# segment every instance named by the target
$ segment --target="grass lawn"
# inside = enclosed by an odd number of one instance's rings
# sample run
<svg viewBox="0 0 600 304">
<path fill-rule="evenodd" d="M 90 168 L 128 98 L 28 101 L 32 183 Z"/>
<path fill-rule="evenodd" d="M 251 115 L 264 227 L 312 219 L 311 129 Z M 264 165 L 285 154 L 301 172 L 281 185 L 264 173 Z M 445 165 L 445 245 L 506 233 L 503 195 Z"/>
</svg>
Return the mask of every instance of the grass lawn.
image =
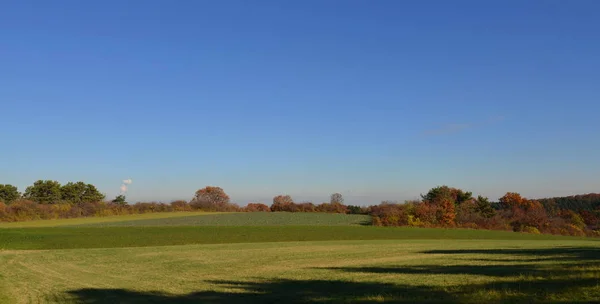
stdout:
<svg viewBox="0 0 600 304">
<path fill-rule="evenodd" d="M 341 215 L 276 213 L 196 214 L 183 212 L 100 218 L 28 222 L 2 225 L 0 229 L 0 303 L 349 303 L 416 303 L 600 303 L 600 239 L 592 239 L 495 231 L 456 229 L 392 228 L 359 225 L 366 217 Z"/>
<path fill-rule="evenodd" d="M 187 226 L 172 226 L 168 227 L 69 227 L 0 229 L 0 249 L 11 250 L 26 250 L 98 248 L 136 247 L 198 244 L 247 243 L 276 242 L 353 240 L 390 240 L 435 239 L 445 240 L 462 239 L 530 240 L 563 240 L 586 239 L 581 238 L 547 235 L 539 235 L 501 231 L 470 230 L 464 229 L 443 229 L 402 227 L 398 228 L 363 226 L 203 226 L 199 227 Z M 600 243 L 596 238 L 592 243 Z"/>
<path fill-rule="evenodd" d="M 600 299 L 600 243 L 596 241 L 577 240 L 382 240 L 192 245 L 155 247 L 40 250 L 0 250 L 0 301 L 7 303 L 303 303 L 307 302 L 344 303 L 413 303 L 417 302 L 472 303 L 592 303 Z"/>
<path fill-rule="evenodd" d="M 258 226 L 281 225 L 358 225 L 370 223 L 370 215 L 357 215 L 314 213 L 263 212 L 245 213 L 193 212 L 159 212 L 155 213 L 99 217 L 75 218 L 71 219 L 39 220 L 7 223 L 0 222 L 0 228 L 58 227 L 69 226 L 107 227 L 116 226 Z"/>
</svg>

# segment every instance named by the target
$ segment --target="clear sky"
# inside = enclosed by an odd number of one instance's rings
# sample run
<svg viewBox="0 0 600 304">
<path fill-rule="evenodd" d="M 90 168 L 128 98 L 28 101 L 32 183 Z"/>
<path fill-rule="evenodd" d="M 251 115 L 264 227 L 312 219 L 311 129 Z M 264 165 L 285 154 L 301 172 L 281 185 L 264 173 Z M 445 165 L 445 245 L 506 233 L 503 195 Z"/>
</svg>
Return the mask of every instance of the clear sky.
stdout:
<svg viewBox="0 0 600 304">
<path fill-rule="evenodd" d="M 382 201 L 412 199 L 436 185 L 456 186 L 495 199 L 510 190 L 532 198 L 600 191 L 600 1 L 394 1 L 278 1 L 46 1 L 8 0 L 0 3 L 0 183 L 16 184 L 22 191 L 35 180 L 83 181 L 97 185 L 110 198 L 118 194 L 122 179 L 132 178 L 128 195 L 129 201 L 189 199 L 197 189 L 209 185 L 221 186 L 239 204 L 255 201 L 269 203 L 276 194 L 290 194 L 297 200 L 326 201 L 332 192 L 341 192 L 349 203 L 367 204 Z"/>
</svg>

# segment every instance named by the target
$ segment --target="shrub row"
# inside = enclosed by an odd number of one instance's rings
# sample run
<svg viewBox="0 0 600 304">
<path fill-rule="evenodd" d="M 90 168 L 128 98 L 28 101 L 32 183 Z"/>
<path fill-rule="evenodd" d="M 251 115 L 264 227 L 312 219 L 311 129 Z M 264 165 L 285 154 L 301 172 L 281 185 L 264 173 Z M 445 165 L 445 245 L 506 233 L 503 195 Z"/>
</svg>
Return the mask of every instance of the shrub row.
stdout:
<svg viewBox="0 0 600 304">
<path fill-rule="evenodd" d="M 151 213 L 156 212 L 193 211 L 197 211 L 201 209 L 185 201 L 174 201 L 168 204 L 164 203 L 150 202 L 140 202 L 133 204 L 120 204 L 109 202 L 89 202 L 77 204 L 43 204 L 23 199 L 19 199 L 8 205 L 4 203 L 0 202 L 0 221 L 7 222 L 26 221 L 30 220 L 72 218 L 99 216 L 107 216 L 133 214 Z"/>
</svg>

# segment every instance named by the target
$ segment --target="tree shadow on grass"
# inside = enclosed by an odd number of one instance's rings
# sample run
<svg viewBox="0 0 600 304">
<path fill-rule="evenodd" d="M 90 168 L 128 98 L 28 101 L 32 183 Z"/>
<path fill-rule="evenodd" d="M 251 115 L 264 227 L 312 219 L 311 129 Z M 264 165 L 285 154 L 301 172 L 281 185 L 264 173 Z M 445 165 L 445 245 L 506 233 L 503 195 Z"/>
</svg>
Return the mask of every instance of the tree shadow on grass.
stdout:
<svg viewBox="0 0 600 304">
<path fill-rule="evenodd" d="M 410 267 L 363 267 L 329 268 L 336 271 L 373 273 L 374 274 L 432 274 L 451 275 L 455 274 L 500 277 L 497 281 L 472 284 L 463 280 L 460 284 L 444 288 L 435 286 L 382 283 L 374 282 L 357 282 L 330 280 L 283 280 L 252 282 L 230 281 L 209 281 L 215 286 L 229 291 L 201 291 L 184 295 L 175 295 L 156 292 L 143 292 L 120 289 L 80 289 L 69 292 L 77 303 L 91 304 L 114 303 L 128 304 L 135 303 L 317 303 L 483 303 L 600 303 L 600 248 L 582 247 L 561 247 L 544 249 L 519 249 L 433 250 L 422 253 L 427 254 L 481 254 L 493 257 L 498 255 L 534 257 L 558 263 L 532 264 L 471 265 L 421 265 Z M 485 257 L 477 259 L 485 261 Z"/>
<path fill-rule="evenodd" d="M 522 275 L 541 275 L 546 274 L 546 272 L 531 265 L 450 265 L 446 266 L 440 265 L 418 265 L 416 266 L 401 266 L 371 267 L 348 267 L 326 268 L 326 269 L 343 271 L 348 272 L 367 273 L 390 274 L 434 274 L 457 275 L 465 274 L 468 275 L 479 275 L 501 277 L 506 277 Z"/>
<path fill-rule="evenodd" d="M 555 247 L 557 248 L 534 249 L 473 249 L 451 250 L 432 250 L 420 252 L 426 254 L 475 254 L 498 255 L 524 256 L 531 257 L 529 261 L 554 261 L 559 262 L 564 261 L 593 262 L 600 261 L 600 247 Z"/>
<path fill-rule="evenodd" d="M 156 292 L 143 292 L 120 289 L 83 289 L 71 291 L 76 303 L 91 304 L 117 303 L 122 304 L 155 303 L 180 303 L 184 304 L 195 303 L 335 303 L 393 303 L 397 304 L 412 303 L 558 303 L 599 303 L 595 294 L 582 299 L 564 292 L 581 288 L 598 286 L 598 279 L 586 279 L 578 280 L 562 279 L 555 280 L 499 282 L 483 284 L 474 284 L 455 287 L 449 291 L 427 286 L 415 286 L 381 283 L 361 283 L 341 281 L 307 280 L 281 280 L 269 282 L 244 282 L 218 281 L 212 283 L 236 290 L 231 292 L 203 291 L 182 295 L 174 295 Z M 484 300 L 479 297 L 482 293 L 496 295 Z"/>
<path fill-rule="evenodd" d="M 383 301 L 387 303 L 455 303 L 456 299 L 451 294 L 428 287 L 408 286 L 384 283 L 362 283 L 343 281 L 311 280 L 279 280 L 267 282 L 212 281 L 211 283 L 236 291 L 232 292 L 202 291 L 183 295 L 172 295 L 156 292 L 142 292 L 120 289 L 82 289 L 69 292 L 74 297 L 77 303 L 94 304 L 113 303 L 130 304 L 145 303 L 209 303 L 377 303 Z"/>
<path fill-rule="evenodd" d="M 328 269 L 347 272 L 355 272 L 379 274 L 409 274 L 429 275 L 433 274 L 448 275 L 479 275 L 504 278 L 495 282 L 480 284 L 463 284 L 452 290 L 452 294 L 455 300 L 472 300 L 478 294 L 495 294 L 500 295 L 498 301 L 504 303 L 600 303 L 600 248 L 586 247 L 560 247 L 544 249 L 478 249 L 456 250 L 434 250 L 421 252 L 427 254 L 481 254 L 491 257 L 499 255 L 526 257 L 535 257 L 528 260 L 557 262 L 538 264 L 531 263 L 525 264 L 515 264 L 509 259 L 484 258 L 472 259 L 467 255 L 464 260 L 469 261 L 503 262 L 505 264 L 483 265 L 426 265 L 404 266 L 365 267 L 342 267 Z M 579 302 L 574 299 L 585 299 Z"/>
<path fill-rule="evenodd" d="M 500 277 L 530 275 L 536 276 L 562 275 L 566 272 L 572 273 L 573 266 L 585 266 L 592 267 L 600 265 L 600 248 L 588 247 L 558 247 L 560 248 L 536 249 L 477 249 L 455 250 L 433 250 L 420 252 L 426 254 L 483 254 L 491 257 L 495 255 L 506 255 L 507 259 L 485 258 L 486 257 L 474 259 L 469 256 L 465 257 L 464 261 L 491 262 L 497 263 L 493 265 L 468 264 L 464 265 L 438 265 L 393 266 L 377 267 L 350 267 L 326 268 L 326 269 L 350 272 L 393 274 L 420 274 L 479 275 Z M 524 262 L 545 261 L 557 262 L 557 264 L 549 264 L 521 263 Z M 534 258 L 519 259 L 523 256 Z M 517 259 L 509 260 L 512 257 L 520 257 Z M 513 262 L 521 262 L 517 265 Z"/>
</svg>

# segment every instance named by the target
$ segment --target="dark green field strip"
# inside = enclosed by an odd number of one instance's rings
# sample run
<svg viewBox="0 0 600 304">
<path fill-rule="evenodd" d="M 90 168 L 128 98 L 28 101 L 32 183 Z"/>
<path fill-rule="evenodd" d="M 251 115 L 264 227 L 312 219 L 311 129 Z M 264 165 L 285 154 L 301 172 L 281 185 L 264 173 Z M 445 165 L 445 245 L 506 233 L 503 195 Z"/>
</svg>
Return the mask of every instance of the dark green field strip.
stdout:
<svg viewBox="0 0 600 304">
<path fill-rule="evenodd" d="M 133 247 L 200 244 L 243 243 L 268 242 L 306 241 L 351 240 L 428 239 L 483 239 L 514 240 L 585 239 L 550 235 L 537 235 L 498 231 L 452 229 L 398 228 L 359 226 L 226 226 L 217 227 L 209 226 L 199 227 L 182 226 L 178 227 L 112 227 L 96 228 L 85 227 L 73 228 L 69 227 L 0 229 L 0 249 L 27 250 L 56 249 Z M 596 243 L 595 239 L 588 239 Z"/>
<path fill-rule="evenodd" d="M 315 213 L 299 213 L 277 212 L 270 213 L 264 212 L 256 212 L 254 213 L 235 213 L 217 214 L 197 215 L 181 217 L 135 220 L 77 225 L 81 227 L 114 227 L 137 226 L 282 226 L 284 225 L 289 226 L 308 225 L 317 226 L 340 225 L 358 225 L 370 223 L 370 216 L 366 215 L 358 215 Z"/>
</svg>

